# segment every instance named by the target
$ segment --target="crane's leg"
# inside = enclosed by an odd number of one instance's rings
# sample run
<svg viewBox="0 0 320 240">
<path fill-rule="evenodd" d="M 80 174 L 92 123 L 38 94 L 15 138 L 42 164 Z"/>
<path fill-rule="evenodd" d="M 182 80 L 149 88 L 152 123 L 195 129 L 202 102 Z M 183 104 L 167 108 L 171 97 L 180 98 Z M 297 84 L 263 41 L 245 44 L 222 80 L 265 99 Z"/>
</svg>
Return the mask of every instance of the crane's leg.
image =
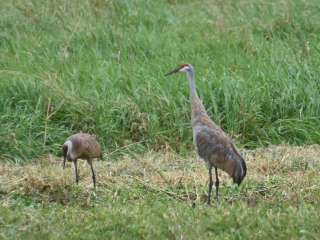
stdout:
<svg viewBox="0 0 320 240">
<path fill-rule="evenodd" d="M 213 183 L 212 174 L 212 166 L 210 165 L 208 166 L 209 172 L 209 183 L 208 196 L 208 200 L 207 204 L 210 205 L 211 205 L 211 196 Z"/>
<path fill-rule="evenodd" d="M 92 177 L 94 188 L 96 188 L 96 177 L 93 167 L 92 161 L 93 160 L 89 159 L 87 161 L 91 168 L 92 176 Z"/>
<path fill-rule="evenodd" d="M 74 163 L 75 170 L 76 182 L 78 185 L 79 179 L 79 177 L 77 165 L 77 159 L 73 161 Z"/>
<path fill-rule="evenodd" d="M 216 197 L 217 203 L 219 201 L 218 196 L 219 187 L 219 183 L 218 172 L 217 167 L 215 167 L 216 183 L 215 181 L 216 193 Z"/>
</svg>

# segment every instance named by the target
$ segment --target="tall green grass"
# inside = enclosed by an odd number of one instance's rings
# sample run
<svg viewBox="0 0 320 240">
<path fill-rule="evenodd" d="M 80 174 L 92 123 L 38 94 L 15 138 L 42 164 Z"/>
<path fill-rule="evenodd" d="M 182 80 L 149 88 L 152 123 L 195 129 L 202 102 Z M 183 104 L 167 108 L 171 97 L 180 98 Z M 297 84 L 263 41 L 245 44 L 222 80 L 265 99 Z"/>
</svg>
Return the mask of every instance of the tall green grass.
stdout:
<svg viewBox="0 0 320 240">
<path fill-rule="evenodd" d="M 190 124 L 190 108 L 187 83 L 184 76 L 165 78 L 163 73 L 181 63 L 192 63 L 196 69 L 198 90 L 212 118 L 244 146 L 249 147 L 280 143 L 301 144 L 320 143 L 320 24 L 319 5 L 317 0 L 252 1 L 246 0 L 239 1 L 141 0 L 86 0 L 76 1 L 14 0 L 2 1 L 0 11 L 0 155 L 20 162 L 50 152 L 57 153 L 66 137 L 78 131 L 97 133 L 106 150 L 111 151 L 120 146 L 139 146 L 156 149 L 169 147 L 178 151 L 188 149 L 192 144 Z"/>
</svg>

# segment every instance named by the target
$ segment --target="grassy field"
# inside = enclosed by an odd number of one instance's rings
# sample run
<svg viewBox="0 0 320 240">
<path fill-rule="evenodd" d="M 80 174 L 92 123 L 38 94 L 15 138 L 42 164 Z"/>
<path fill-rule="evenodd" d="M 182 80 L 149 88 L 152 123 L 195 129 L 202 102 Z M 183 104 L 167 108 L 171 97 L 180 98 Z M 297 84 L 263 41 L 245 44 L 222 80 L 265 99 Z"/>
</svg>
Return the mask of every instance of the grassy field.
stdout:
<svg viewBox="0 0 320 240">
<path fill-rule="evenodd" d="M 80 165 L 80 184 L 76 186 L 71 163 L 63 172 L 60 158 L 51 156 L 23 166 L 10 163 L 0 165 L 0 239 L 271 239 L 318 239 L 320 235 L 320 188 L 319 184 L 320 178 L 319 145 L 307 147 L 294 147 L 280 146 L 243 152 L 248 164 L 248 176 L 240 188 L 233 186 L 229 178 L 220 172 L 222 182 L 220 203 L 210 207 L 206 206 L 207 186 L 207 171 L 202 162 L 192 155 L 186 158 L 170 152 L 149 152 L 143 155 L 123 155 L 119 161 L 100 161 L 95 164 L 98 174 L 98 190 L 93 191 L 90 172 L 86 163 Z"/>
<path fill-rule="evenodd" d="M 1 0 L 0 17 L 0 117 L 0 155 L 16 162 L 22 162 L 49 152 L 55 154 L 60 153 L 60 144 L 72 133 L 80 131 L 96 133 L 107 151 L 113 151 L 119 147 L 134 143 L 131 148 L 138 152 L 168 148 L 181 152 L 189 151 L 192 141 L 190 131 L 190 109 L 187 83 L 184 76 L 165 79 L 164 73 L 181 63 L 192 63 L 196 69 L 198 90 L 211 116 L 244 147 L 251 148 L 273 144 L 287 143 L 292 144 L 307 144 L 320 143 L 320 73 L 320 44 L 319 39 L 320 25 L 319 5 L 317 0 L 230 1 L 146 0 L 86 0 L 75 1 L 59 0 L 55 1 L 37 0 Z"/>
<path fill-rule="evenodd" d="M 320 161 L 320 8 L 318 0 L 197 0 L 54 0 L 0 0 L 0 239 L 225 239 L 317 239 L 320 235 Z M 189 93 L 185 76 L 164 77 L 164 73 L 182 63 L 191 63 L 195 67 L 198 91 L 211 117 L 234 138 L 248 162 L 248 174 L 241 188 L 234 187 L 227 176 L 222 173 L 221 203 L 208 208 L 205 203 L 207 194 L 207 171 L 203 163 L 196 158 L 192 145 Z M 80 131 L 96 134 L 104 148 L 104 161 L 97 162 L 98 186 L 96 192 L 92 188 L 89 170 L 86 164 L 80 166 L 81 180 L 79 186 L 74 183 L 73 169 L 69 166 L 64 172 L 61 167 L 61 145 L 69 135 Z"/>
</svg>

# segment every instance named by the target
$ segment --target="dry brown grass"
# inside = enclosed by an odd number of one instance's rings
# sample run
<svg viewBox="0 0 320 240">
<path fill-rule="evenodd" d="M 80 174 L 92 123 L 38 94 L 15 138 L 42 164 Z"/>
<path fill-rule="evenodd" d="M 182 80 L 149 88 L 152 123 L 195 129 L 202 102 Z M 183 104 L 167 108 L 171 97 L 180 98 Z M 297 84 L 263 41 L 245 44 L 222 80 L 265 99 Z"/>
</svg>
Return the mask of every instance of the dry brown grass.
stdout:
<svg viewBox="0 0 320 240">
<path fill-rule="evenodd" d="M 90 198 L 96 194 L 105 194 L 111 197 L 117 197 L 120 191 L 126 189 L 132 192 L 137 188 L 143 188 L 137 196 L 143 198 L 143 192 L 153 192 L 159 194 L 165 194 L 178 200 L 185 200 L 189 202 L 205 201 L 207 180 L 208 180 L 207 171 L 203 162 L 192 153 L 190 157 L 184 158 L 171 152 L 160 153 L 150 152 L 143 155 L 126 155 L 116 161 L 109 160 L 95 162 L 95 168 L 97 172 L 98 186 L 96 192 L 93 191 L 90 170 L 85 161 L 80 161 L 80 182 L 78 187 L 75 183 L 73 164 L 68 164 L 66 170 L 62 170 L 62 159 L 50 155 L 36 160 L 33 164 L 17 165 L 8 162 L 0 164 L 0 172 L 1 192 L 4 197 L 1 203 L 6 204 L 16 194 L 31 197 L 45 205 L 51 202 L 57 202 L 65 204 L 76 199 L 81 199 L 83 205 L 90 204 Z M 243 151 L 248 167 L 248 173 L 240 198 L 244 199 L 250 204 L 255 204 L 261 200 L 268 201 L 277 201 L 281 198 L 297 202 L 301 199 L 301 191 L 306 192 L 303 196 L 304 200 L 310 202 L 319 201 L 319 197 L 315 199 L 313 193 L 317 190 L 320 194 L 318 182 L 318 173 L 320 169 L 320 149 L 318 145 L 304 147 L 274 146 L 268 148 L 251 151 Z M 228 194 L 224 192 L 232 189 L 230 177 L 220 171 L 223 195 L 230 202 L 239 197 L 238 193 Z M 138 197 L 133 193 L 133 198 Z M 76 192 L 70 190 L 76 188 Z"/>
<path fill-rule="evenodd" d="M 205 164 L 192 153 L 186 158 L 169 151 L 163 152 L 149 152 L 143 155 L 124 155 L 117 160 L 105 155 L 105 161 L 96 162 L 98 185 L 95 191 L 93 189 L 90 170 L 85 161 L 80 162 L 80 182 L 78 186 L 75 182 L 73 165 L 69 163 L 66 169 L 62 169 L 62 159 L 54 156 L 44 156 L 27 165 L 16 165 L 8 162 L 0 164 L 0 238 L 10 239 L 43 239 L 48 236 L 57 236 L 53 239 L 79 239 L 101 239 L 110 238 L 119 239 L 119 234 L 124 236 L 123 239 L 150 239 L 149 234 L 157 232 L 166 239 L 186 238 L 180 236 L 193 236 L 189 239 L 215 239 L 238 238 L 239 234 L 245 239 L 266 239 L 270 236 L 282 236 L 281 239 L 299 239 L 312 236 L 319 236 L 319 213 L 320 194 L 319 177 L 320 163 L 319 159 L 320 147 L 316 145 L 304 147 L 274 146 L 253 151 L 243 151 L 248 167 L 248 175 L 240 188 L 233 185 L 230 178 L 220 171 L 221 184 L 220 203 L 211 208 L 206 206 L 208 176 Z"/>
</svg>

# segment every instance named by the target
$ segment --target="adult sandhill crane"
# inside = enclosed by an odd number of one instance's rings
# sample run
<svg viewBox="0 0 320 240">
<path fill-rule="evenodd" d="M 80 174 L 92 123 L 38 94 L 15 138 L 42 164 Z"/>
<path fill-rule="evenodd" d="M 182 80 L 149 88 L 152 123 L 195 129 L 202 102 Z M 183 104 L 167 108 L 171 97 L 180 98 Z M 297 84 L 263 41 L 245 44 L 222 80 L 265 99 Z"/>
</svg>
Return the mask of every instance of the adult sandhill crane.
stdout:
<svg viewBox="0 0 320 240">
<path fill-rule="evenodd" d="M 79 181 L 79 177 L 77 165 L 77 159 L 86 159 L 91 168 L 92 174 L 92 178 L 95 189 L 96 185 L 96 178 L 92 162 L 93 158 L 102 157 L 101 147 L 94 135 L 83 133 L 78 133 L 69 137 L 63 145 L 63 154 L 64 158 L 63 165 L 63 170 L 65 167 L 66 160 L 74 162 L 76 180 L 77 184 Z"/>
<path fill-rule="evenodd" d="M 236 148 L 232 141 L 222 129 L 210 119 L 196 91 L 195 74 L 192 65 L 188 64 L 183 64 L 174 70 L 166 74 L 166 76 L 176 73 L 186 73 L 189 83 L 192 112 L 192 118 L 193 140 L 199 156 L 204 160 L 207 165 L 209 172 L 209 179 L 208 202 L 209 206 L 211 203 L 211 195 L 213 183 L 212 174 L 212 169 L 214 166 L 216 179 L 215 183 L 216 191 L 216 199 L 218 203 L 219 182 L 218 173 L 218 168 L 228 173 L 232 177 L 233 181 L 239 185 L 246 175 L 247 168 L 244 160 Z"/>
</svg>

